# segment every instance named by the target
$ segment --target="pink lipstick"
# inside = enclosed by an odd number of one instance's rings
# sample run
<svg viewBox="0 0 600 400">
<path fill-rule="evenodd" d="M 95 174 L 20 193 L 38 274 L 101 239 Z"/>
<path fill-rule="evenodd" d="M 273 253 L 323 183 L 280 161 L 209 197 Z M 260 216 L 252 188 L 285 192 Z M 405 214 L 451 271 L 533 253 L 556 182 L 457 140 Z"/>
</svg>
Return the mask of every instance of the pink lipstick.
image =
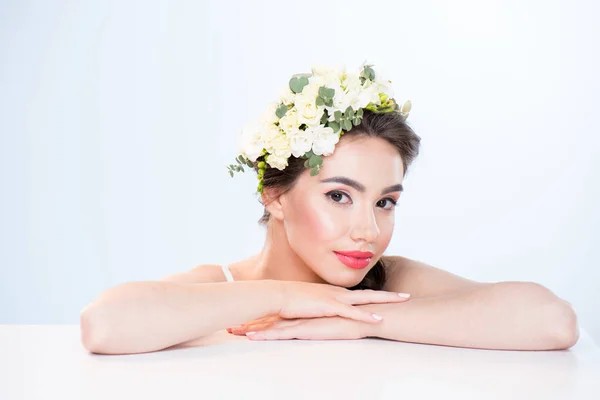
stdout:
<svg viewBox="0 0 600 400">
<path fill-rule="evenodd" d="M 374 253 L 367 252 L 353 251 L 334 251 L 337 258 L 345 265 L 351 268 L 358 269 L 366 268 L 369 264 Z"/>
</svg>

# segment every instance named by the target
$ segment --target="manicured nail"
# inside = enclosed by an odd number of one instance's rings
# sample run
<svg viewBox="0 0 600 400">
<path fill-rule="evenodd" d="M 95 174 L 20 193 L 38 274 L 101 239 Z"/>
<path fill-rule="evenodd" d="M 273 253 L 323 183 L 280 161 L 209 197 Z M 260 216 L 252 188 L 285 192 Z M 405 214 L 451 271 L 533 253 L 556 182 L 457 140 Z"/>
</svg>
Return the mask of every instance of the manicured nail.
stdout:
<svg viewBox="0 0 600 400">
<path fill-rule="evenodd" d="M 398 293 L 398 297 L 399 296 L 403 298 L 409 298 L 411 295 L 407 293 Z"/>
<path fill-rule="evenodd" d="M 251 331 L 250 332 L 246 332 L 247 337 L 248 336 L 253 335 L 257 332 Z"/>
<path fill-rule="evenodd" d="M 377 320 L 382 320 L 382 317 L 380 315 L 376 314 L 372 314 L 372 317 Z"/>
</svg>

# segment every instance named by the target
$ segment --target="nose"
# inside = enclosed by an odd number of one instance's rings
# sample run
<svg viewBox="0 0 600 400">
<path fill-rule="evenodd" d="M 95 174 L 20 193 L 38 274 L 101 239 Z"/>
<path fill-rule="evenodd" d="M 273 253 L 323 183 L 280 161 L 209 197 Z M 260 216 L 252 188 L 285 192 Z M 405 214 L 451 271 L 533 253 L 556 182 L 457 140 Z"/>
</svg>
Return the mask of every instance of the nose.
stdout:
<svg viewBox="0 0 600 400">
<path fill-rule="evenodd" d="M 352 227 L 351 238 L 355 241 L 364 241 L 368 243 L 372 243 L 376 240 L 380 233 L 374 211 L 372 207 L 368 206 L 363 208 L 355 214 L 355 219 L 353 222 Z"/>
</svg>

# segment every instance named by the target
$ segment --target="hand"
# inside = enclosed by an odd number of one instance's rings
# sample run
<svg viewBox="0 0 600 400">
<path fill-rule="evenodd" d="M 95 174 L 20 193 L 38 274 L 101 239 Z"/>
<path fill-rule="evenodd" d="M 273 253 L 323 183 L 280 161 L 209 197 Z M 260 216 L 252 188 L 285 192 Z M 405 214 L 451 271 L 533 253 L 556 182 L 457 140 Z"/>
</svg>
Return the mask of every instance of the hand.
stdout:
<svg viewBox="0 0 600 400">
<path fill-rule="evenodd" d="M 367 310 L 353 306 L 357 305 L 406 302 L 410 295 L 393 292 L 370 290 L 351 290 L 333 285 L 290 281 L 280 281 L 281 297 L 279 302 L 281 306 L 277 315 L 284 319 L 331 317 L 340 317 L 368 323 L 377 323 L 381 321 L 382 317 Z"/>
<path fill-rule="evenodd" d="M 264 330 L 270 327 L 277 322 L 284 320 L 284 319 L 277 315 L 272 315 L 250 321 L 240 325 L 230 328 L 226 328 L 227 332 L 232 334 L 241 336 L 245 336 L 248 331 Z"/>
<path fill-rule="evenodd" d="M 285 340 L 294 339 L 317 340 L 343 340 L 360 339 L 366 337 L 370 325 L 357 321 L 341 317 L 321 317 L 317 318 L 288 320 L 283 319 L 273 320 L 268 323 L 268 326 L 264 324 L 249 325 L 232 332 L 241 335 L 245 335 L 251 340 Z M 247 329 L 257 329 L 251 331 Z"/>
</svg>

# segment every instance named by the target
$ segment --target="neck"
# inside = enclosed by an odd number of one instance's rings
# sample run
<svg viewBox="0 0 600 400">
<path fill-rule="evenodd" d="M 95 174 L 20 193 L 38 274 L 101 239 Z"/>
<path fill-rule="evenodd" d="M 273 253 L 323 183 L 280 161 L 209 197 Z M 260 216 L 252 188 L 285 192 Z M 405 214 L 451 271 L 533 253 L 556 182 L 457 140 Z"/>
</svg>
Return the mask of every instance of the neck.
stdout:
<svg viewBox="0 0 600 400">
<path fill-rule="evenodd" d="M 264 246 L 262 250 L 258 255 L 254 256 L 254 274 L 257 279 L 266 279 L 320 283 L 326 282 L 314 272 L 296 253 L 290 246 L 283 223 L 271 217 L 267 225 L 267 232 Z"/>
</svg>

